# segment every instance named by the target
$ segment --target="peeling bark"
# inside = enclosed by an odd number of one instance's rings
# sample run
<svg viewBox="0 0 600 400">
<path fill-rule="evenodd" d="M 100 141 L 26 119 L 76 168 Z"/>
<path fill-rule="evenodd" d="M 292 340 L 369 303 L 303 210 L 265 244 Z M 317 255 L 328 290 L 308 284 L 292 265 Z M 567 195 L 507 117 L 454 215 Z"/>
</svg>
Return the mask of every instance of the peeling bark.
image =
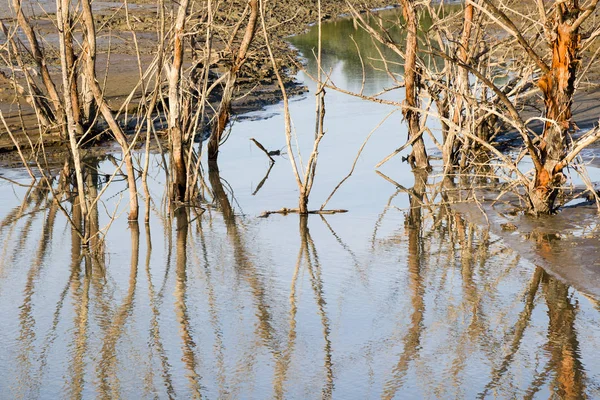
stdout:
<svg viewBox="0 0 600 400">
<path fill-rule="evenodd" d="M 569 132 L 573 126 L 571 109 L 573 100 L 577 70 L 580 60 L 579 54 L 580 38 L 579 27 L 575 25 L 576 17 L 580 12 L 577 1 L 568 1 L 557 6 L 553 18 L 550 22 L 554 28 L 551 33 L 552 61 L 550 70 L 538 80 L 538 86 L 542 92 L 544 97 L 546 120 L 539 150 L 539 154 L 542 167 L 537 169 L 533 185 L 530 189 L 530 199 L 533 210 L 536 214 L 547 214 L 553 212 L 555 199 L 559 191 L 558 187 L 565 181 L 561 162 L 567 153 Z"/>
</svg>

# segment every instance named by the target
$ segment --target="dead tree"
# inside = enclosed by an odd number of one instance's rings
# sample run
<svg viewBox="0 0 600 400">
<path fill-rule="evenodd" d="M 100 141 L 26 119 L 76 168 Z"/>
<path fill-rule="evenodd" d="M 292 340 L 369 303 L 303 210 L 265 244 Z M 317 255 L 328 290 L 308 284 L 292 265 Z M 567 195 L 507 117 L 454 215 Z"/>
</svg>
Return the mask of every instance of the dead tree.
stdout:
<svg viewBox="0 0 600 400">
<path fill-rule="evenodd" d="M 186 192 L 187 172 L 184 148 L 184 130 L 182 126 L 181 103 L 181 80 L 184 51 L 184 43 L 185 25 L 189 10 L 189 0 L 184 0 L 180 2 L 175 23 L 174 32 L 174 40 L 173 59 L 172 63 L 168 69 L 169 91 L 169 126 L 173 175 L 173 191 L 172 196 L 174 200 L 183 201 Z"/>
<path fill-rule="evenodd" d="M 502 8 L 490 0 L 468 0 L 463 9 L 462 28 L 460 38 L 450 33 L 453 29 L 436 20 L 435 31 L 441 32 L 446 39 L 438 42 L 439 50 L 431 46 L 430 52 L 452 64 L 457 72 L 455 78 L 447 77 L 446 82 L 430 83 L 437 91 L 446 92 L 452 111 L 448 115 L 438 114 L 449 129 L 442 150 L 445 168 L 455 165 L 459 145 L 463 155 L 461 165 L 467 165 L 467 152 L 472 142 L 495 153 L 514 173 L 528 200 L 530 211 L 535 214 L 549 214 L 555 210 L 555 201 L 566 179 L 563 171 L 583 149 L 600 138 L 600 130 L 596 128 L 575 140 L 570 139 L 577 131 L 572 119 L 572 107 L 582 52 L 600 33 L 600 28 L 592 26 L 583 39 L 582 26 L 595 11 L 599 0 L 579 1 L 575 0 L 548 2 L 540 0 L 535 2 L 535 15 L 524 19 L 527 9 L 510 10 L 504 2 Z M 524 150 L 516 159 L 512 159 L 494 149 L 489 142 L 490 135 L 479 131 L 495 129 L 486 120 L 499 121 L 517 131 L 523 141 Z M 534 80 L 543 95 L 545 113 L 541 119 L 544 123 L 543 132 L 539 136 L 528 127 L 520 112 L 521 96 Z M 494 49 L 484 48 L 480 51 L 471 46 L 474 29 L 478 37 L 485 28 L 483 20 L 505 30 L 509 35 L 497 41 Z M 531 179 L 519 170 L 519 163 L 526 154 L 530 157 L 534 167 L 534 174 Z M 531 21 L 537 19 L 545 33 L 547 49 L 540 47 L 537 33 L 531 29 Z M 477 59 L 484 54 L 496 68 L 476 66 Z M 497 78 L 499 70 L 507 79 L 508 83 L 501 83 Z M 444 43 L 457 43 L 455 53 Z M 435 77 L 434 73 L 423 71 L 427 77 Z M 488 98 L 488 91 L 493 95 Z"/>
<path fill-rule="evenodd" d="M 65 105 L 65 111 L 67 123 L 67 131 L 69 139 L 71 153 L 74 163 L 76 177 L 78 197 L 79 202 L 78 206 L 81 213 L 83 223 L 84 243 L 88 241 L 89 230 L 86 228 L 88 224 L 88 206 L 85 194 L 85 185 L 83 175 L 83 171 L 77 137 L 82 134 L 82 128 L 77 119 L 76 121 L 73 111 L 73 105 L 71 102 L 71 86 L 69 70 L 69 51 L 66 43 L 69 37 L 66 32 L 70 30 L 69 3 L 67 0 L 57 0 L 56 4 L 57 8 L 57 20 L 60 32 L 59 36 L 61 67 Z"/>
<path fill-rule="evenodd" d="M 572 110 L 573 98 L 578 67 L 580 63 L 581 25 L 595 10 L 598 0 L 594 0 L 585 7 L 581 7 L 578 0 L 557 2 L 554 4 L 548 17 L 543 2 L 538 2 L 540 9 L 540 17 L 544 23 L 546 38 L 552 55 L 550 68 L 540 63 L 540 67 L 544 73 L 537 83 L 544 96 L 546 122 L 539 147 L 539 157 L 540 165 L 536 165 L 536 173 L 534 185 L 530 190 L 530 199 L 534 210 L 538 213 L 548 213 L 552 211 L 559 186 L 566 181 L 562 171 L 569 164 L 564 159 L 567 154 L 569 133 L 573 131 Z"/>
<path fill-rule="evenodd" d="M 534 46 L 535 38 L 529 40 L 525 34 L 504 11 L 500 9 L 490 0 L 483 0 L 484 7 L 475 4 L 507 32 L 511 34 L 532 63 L 542 72 L 537 84 L 543 95 L 544 101 L 544 127 L 541 137 L 535 142 L 528 137 L 523 136 L 535 169 L 535 176 L 526 189 L 532 212 L 536 214 L 548 214 L 554 212 L 556 199 L 560 191 L 560 186 L 567 181 L 563 171 L 585 147 L 597 140 L 600 136 L 598 129 L 593 130 L 571 143 L 570 138 L 575 131 L 572 119 L 572 107 L 578 68 L 581 60 L 582 37 L 581 30 L 582 25 L 596 10 L 599 0 L 592 0 L 581 2 L 577 0 L 555 1 L 548 7 L 547 3 L 540 0 L 536 1 L 538 17 L 543 26 L 547 44 L 550 52 L 547 57 L 551 59 L 549 66 Z M 599 28 L 595 28 L 587 40 L 593 40 L 600 32 Z"/>
<path fill-rule="evenodd" d="M 31 55 L 37 70 L 41 77 L 44 86 L 47 92 L 53 106 L 54 115 L 64 137 L 67 137 L 66 119 L 61 99 L 49 71 L 45 54 L 39 42 L 38 37 L 28 18 L 24 14 L 22 9 L 21 0 L 12 0 L 12 4 L 16 14 L 17 23 L 25 35 L 29 44 L 28 50 Z"/>
<path fill-rule="evenodd" d="M 418 23 L 418 19 L 413 0 L 401 0 L 403 14 L 406 24 L 406 42 L 404 71 L 405 97 L 404 106 L 402 111 L 404 116 L 407 121 L 409 130 L 409 140 L 417 137 L 422 134 L 420 119 L 420 115 L 417 109 L 420 107 L 419 94 L 421 86 L 420 80 L 421 76 L 417 66 L 418 38 L 417 39 Z M 424 143 L 421 136 L 413 142 L 411 155 L 409 157 L 410 162 L 413 169 L 428 169 L 430 167 Z"/>
<path fill-rule="evenodd" d="M 5 23 L 0 20 L 0 29 L 6 38 L 7 42 L 10 46 L 6 47 L 9 58 L 9 65 L 13 59 L 24 74 L 25 84 L 20 84 L 6 72 L 0 72 L 0 80 L 12 83 L 18 95 L 24 97 L 31 106 L 36 112 L 39 124 L 41 128 L 51 127 L 56 122 L 55 113 L 50 102 L 42 88 L 35 80 L 27 67 L 23 56 L 27 52 L 22 50 L 24 46 L 17 39 L 17 28 L 9 30 Z"/>
<path fill-rule="evenodd" d="M 59 41 L 60 68 L 58 69 L 61 84 L 57 85 L 50 74 L 49 66 L 51 61 L 38 39 L 39 35 L 31 21 L 23 12 L 20 0 L 12 0 L 18 26 L 27 39 L 28 47 L 21 43 L 19 38 L 2 24 L 2 30 L 7 36 L 9 51 L 21 69 L 27 89 L 17 81 L 14 85 L 17 94 L 28 93 L 30 103 L 36 112 L 37 123 L 45 128 L 59 127 L 64 139 L 68 140 L 74 163 L 75 174 L 77 178 L 83 216 L 85 221 L 86 209 L 80 152 L 82 139 L 95 130 L 97 121 L 94 115 L 82 109 L 82 100 L 86 107 L 91 108 L 90 97 L 80 91 L 79 78 L 83 78 L 83 86 L 88 88 L 95 107 L 99 109 L 111 132 L 122 149 L 124 162 L 126 167 L 130 198 L 130 220 L 137 220 L 138 208 L 135 173 L 131 151 L 132 147 L 106 101 L 104 90 L 97 81 L 96 72 L 96 45 L 97 35 L 91 3 L 87 0 L 80 2 L 81 8 L 75 7 L 73 3 L 67 0 L 56 0 L 56 25 Z M 24 64 L 25 54 L 29 53 L 33 67 Z M 83 41 L 76 40 L 76 29 L 80 29 L 83 34 Z M 38 74 L 41 85 L 33 78 Z M 75 50 L 78 46 L 82 49 L 78 55 Z M 42 134 L 47 129 L 39 129 Z M 61 88 L 62 93 L 58 92 L 57 87 Z"/>
<path fill-rule="evenodd" d="M 456 84 L 455 84 L 457 92 L 452 118 L 453 125 L 459 127 L 463 125 L 463 109 L 466 102 L 465 96 L 467 96 L 469 91 L 469 72 L 463 68 L 457 68 Z M 473 28 L 473 20 L 474 8 L 472 4 L 467 4 L 464 9 L 462 33 L 458 46 L 457 57 L 462 63 L 469 64 L 471 35 Z M 456 164 L 456 137 L 459 133 L 454 129 L 450 129 L 443 145 L 443 159 L 445 165 L 452 165 Z"/>
<path fill-rule="evenodd" d="M 214 166 L 217 159 L 220 145 L 231 114 L 231 105 L 240 70 L 244 64 L 255 35 L 259 13 L 258 0 L 249 0 L 240 20 L 233 26 L 228 25 L 230 21 L 226 18 L 221 26 L 213 22 L 213 17 L 222 13 L 218 8 L 219 4 L 213 5 L 210 1 L 206 7 L 207 18 L 202 18 L 200 24 L 207 27 L 205 55 L 200 61 L 196 60 L 195 71 L 201 66 L 203 71 L 196 76 L 202 76 L 203 81 L 192 90 L 183 84 L 186 78 L 183 70 L 185 37 L 189 35 L 195 38 L 195 33 L 185 26 L 189 23 L 192 4 L 189 0 L 185 0 L 179 3 L 173 34 L 173 44 L 172 63 L 168 66 L 169 98 L 169 114 L 168 118 L 173 176 L 173 184 L 172 199 L 179 201 L 191 200 L 190 188 L 196 179 L 190 177 L 191 169 L 191 139 L 197 131 L 196 127 L 204 125 L 197 120 L 204 120 L 204 107 L 213 89 L 221 83 L 224 87 L 208 143 L 209 167 Z M 216 28 L 229 32 L 230 36 L 225 48 L 230 49 L 246 16 L 248 20 L 246 29 L 238 49 L 233 56 L 229 70 L 208 86 L 209 66 L 214 63 L 212 47 L 212 31 Z M 198 96 L 191 100 L 186 93 L 196 90 Z M 198 106 L 196 112 L 189 110 L 192 105 Z M 191 80 L 195 79 L 192 75 Z"/>
<path fill-rule="evenodd" d="M 272 50 L 265 20 L 265 2 L 260 0 L 260 15 L 262 30 L 270 60 L 277 79 L 277 83 L 282 94 L 283 101 L 286 143 L 290 161 L 299 192 L 299 199 L 298 208 L 292 210 L 285 208 L 281 210 L 281 213 L 286 214 L 290 212 L 296 212 L 302 215 L 309 214 L 308 204 L 309 198 L 313 185 L 316 172 L 320 142 L 325 137 L 324 123 L 325 111 L 326 113 L 324 100 L 325 92 L 325 84 L 321 79 L 321 74 L 318 75 L 316 98 L 317 103 L 316 112 L 316 129 L 312 152 L 310 153 L 306 167 L 302 175 L 292 145 L 292 126 L 288 95 L 275 58 Z M 321 4 L 320 0 L 317 2 L 318 10 L 319 38 L 319 42 L 321 42 L 321 25 L 322 21 Z M 320 72 L 322 65 L 321 50 L 321 44 L 319 44 L 319 50 L 317 56 L 317 67 Z M 326 213 L 328 211 L 320 210 L 315 213 Z M 270 215 L 267 211 L 266 215 Z"/>
<path fill-rule="evenodd" d="M 231 104 L 239 72 L 246 60 L 248 52 L 255 35 L 259 16 L 259 4 L 258 0 L 249 0 L 248 4 L 250 11 L 244 35 L 238 50 L 234 57 L 230 68 L 228 72 L 225 85 L 216 118 L 208 144 L 208 155 L 209 161 L 213 162 L 217 161 L 221 140 L 230 118 L 231 112 Z M 233 36 L 237 32 L 234 28 Z"/>
<path fill-rule="evenodd" d="M 380 43 L 392 51 L 404 60 L 404 75 L 405 99 L 402 104 L 402 112 L 408 124 L 409 132 L 409 138 L 408 143 L 412 143 L 412 150 L 409 160 L 413 169 L 426 169 L 430 167 L 424 143 L 422 139 L 423 132 L 420 115 L 420 102 L 419 97 L 420 91 L 423 86 L 422 81 L 423 68 L 418 56 L 418 41 L 419 23 L 414 0 L 401 0 L 402 9 L 406 27 L 406 37 L 405 46 L 392 40 L 390 35 L 381 22 L 376 20 L 374 27 L 350 1 L 345 0 L 358 25 L 372 36 L 374 40 Z"/>
<path fill-rule="evenodd" d="M 94 97 L 95 102 L 108 125 L 111 132 L 121 148 L 126 169 L 130 201 L 130 210 L 128 220 L 137 222 L 139 210 L 136 183 L 136 174 L 133 163 L 131 152 L 133 145 L 130 145 L 125 134 L 114 117 L 112 111 L 107 103 L 100 85 L 96 79 L 96 74 L 95 70 L 96 62 L 96 32 L 90 0 L 82 0 L 82 22 L 84 26 L 84 35 L 86 43 L 85 52 L 85 67 L 87 82 Z"/>
</svg>

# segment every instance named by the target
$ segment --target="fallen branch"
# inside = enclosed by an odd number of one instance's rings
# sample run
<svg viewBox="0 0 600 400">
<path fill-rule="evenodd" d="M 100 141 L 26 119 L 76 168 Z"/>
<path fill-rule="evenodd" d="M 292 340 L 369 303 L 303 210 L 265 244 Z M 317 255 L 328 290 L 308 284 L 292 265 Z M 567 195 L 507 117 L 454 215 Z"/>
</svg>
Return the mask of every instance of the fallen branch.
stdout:
<svg viewBox="0 0 600 400">
<path fill-rule="evenodd" d="M 270 160 L 271 164 L 275 163 L 275 160 L 273 159 L 271 155 L 272 153 L 267 150 L 262 144 L 255 139 L 254 138 L 250 138 L 250 139 L 259 149 L 263 151 Z"/>
<path fill-rule="evenodd" d="M 259 215 L 259 218 L 266 218 L 273 214 L 279 214 L 283 215 L 294 214 L 301 214 L 299 208 L 290 209 L 285 207 L 281 209 L 276 211 L 266 211 Z M 348 210 L 342 209 L 338 209 L 334 210 L 315 210 L 307 211 L 306 214 L 329 215 L 348 212 Z"/>
</svg>

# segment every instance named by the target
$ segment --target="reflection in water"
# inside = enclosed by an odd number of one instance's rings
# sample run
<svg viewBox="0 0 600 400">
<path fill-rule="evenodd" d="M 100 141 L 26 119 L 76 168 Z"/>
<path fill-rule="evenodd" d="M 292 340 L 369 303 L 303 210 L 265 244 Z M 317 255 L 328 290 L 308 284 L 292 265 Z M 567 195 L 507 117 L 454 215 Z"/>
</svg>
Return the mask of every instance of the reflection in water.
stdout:
<svg viewBox="0 0 600 400">
<path fill-rule="evenodd" d="M 137 224 L 129 225 L 118 207 L 126 188 L 119 175 L 108 189 L 103 179 L 120 164 L 112 157 L 86 159 L 84 171 L 90 208 L 87 221 L 83 221 L 67 160 L 49 188 L 42 180 L 25 188 L 0 183 L 0 355 L 0 398 L 280 398 L 563 398 L 600 398 L 600 336 L 600 303 L 524 261 L 484 225 L 474 223 L 454 208 L 462 194 L 451 177 L 415 173 L 414 178 L 403 170 L 376 185 L 377 175 L 357 170 L 343 201 L 352 203 L 351 214 L 325 217 L 274 216 L 267 219 L 252 218 L 259 212 L 285 204 L 284 197 L 296 198 L 295 187 L 279 163 L 270 166 L 264 178 L 250 190 L 240 183 L 259 178 L 265 171 L 249 170 L 253 160 L 228 152 L 235 161 L 223 167 L 223 176 L 238 184 L 226 185 L 217 167 L 209 166 L 208 176 L 201 176 L 202 208 L 184 205 L 176 210 L 153 202 L 165 194 L 165 170 L 151 166 L 146 197 L 151 217 L 142 234 Z M 355 29 L 350 20 L 324 26 L 324 69 L 344 69 L 351 90 L 360 88 L 363 71 L 356 54 L 355 40 L 366 63 L 367 91 L 376 92 L 393 84 L 376 60 L 381 57 L 370 38 Z M 376 113 L 364 104 L 348 104 L 332 93 L 330 133 L 335 150 L 322 159 L 324 172 L 344 164 L 336 153 L 349 152 L 362 127 L 350 114 Z M 535 232 L 526 240 L 535 240 L 537 254 L 549 257 L 558 237 Z M 380 158 L 400 131 L 394 124 L 393 134 L 383 138 L 373 157 Z M 310 54 L 315 40 L 304 35 L 293 41 L 306 54 Z M 254 202 L 254 209 L 244 214 L 233 197 L 233 187 L 244 205 Z M 89 224 L 90 246 L 84 246 L 81 235 L 84 223 Z M 325 173 L 319 176 L 325 186 L 338 183 Z M 399 13 L 391 11 L 383 17 L 394 20 Z M 254 122 L 237 124 L 250 131 Z M 308 70 L 314 69 L 314 60 L 308 56 Z M 315 104 L 309 99 L 311 115 Z"/>
<path fill-rule="evenodd" d="M 118 369 L 117 346 L 125 330 L 126 323 L 131 314 L 132 307 L 136 291 L 138 270 L 139 252 L 139 228 L 137 224 L 131 224 L 129 228 L 131 233 L 131 258 L 130 265 L 129 286 L 126 294 L 122 302 L 110 315 L 105 321 L 105 326 L 103 326 L 104 336 L 100 354 L 101 359 L 97 367 L 97 371 L 99 382 L 99 390 L 103 398 L 118 398 L 121 392 L 120 388 L 121 384 Z"/>
<path fill-rule="evenodd" d="M 36 326 L 32 311 L 34 306 L 32 301 L 34 296 L 36 283 L 42 271 L 43 263 L 47 253 L 48 241 L 49 237 L 51 237 L 56 215 L 56 203 L 52 202 L 47 216 L 42 225 L 42 234 L 33 261 L 29 270 L 23 292 L 24 298 L 20 308 L 20 334 L 18 340 L 20 344 L 21 350 L 18 358 L 20 366 L 25 373 L 24 378 L 37 380 L 35 375 L 29 375 L 29 371 L 33 370 L 36 367 L 34 362 L 31 358 L 36 338 Z M 48 202 L 49 196 L 48 191 L 41 188 L 37 187 L 33 190 L 31 195 L 38 198 L 34 206 L 34 211 L 27 219 L 19 244 L 21 245 L 25 243 L 30 232 L 35 214 L 40 208 L 43 203 Z M 26 393 L 30 396 L 36 396 L 39 392 L 39 380 L 36 384 L 31 386 L 31 390 Z"/>
<path fill-rule="evenodd" d="M 77 226 L 71 226 L 71 264 L 70 266 L 71 274 L 69 278 L 70 289 L 72 293 L 73 304 L 75 308 L 75 316 L 73 325 L 77 328 L 73 331 L 72 348 L 72 360 L 70 360 L 70 382 L 67 391 L 71 398 L 78 399 L 83 398 L 83 390 L 85 383 L 85 358 L 88 350 L 87 343 L 88 339 L 87 334 L 89 315 L 90 287 L 90 256 L 82 257 L 81 238 L 77 231 L 77 227 L 81 227 L 81 214 L 79 211 L 79 206 L 80 202 L 74 197 L 73 204 L 73 220 Z M 83 262 L 84 268 L 83 275 L 81 268 Z"/>
<path fill-rule="evenodd" d="M 425 256 L 423 252 L 422 229 L 423 228 L 422 209 L 427 181 L 427 172 L 423 170 L 414 171 L 415 185 L 409 192 L 409 200 L 410 208 L 405 222 L 408 233 L 408 267 L 410 296 L 412 311 L 408 330 L 402 341 L 403 350 L 399 357 L 398 362 L 392 371 L 391 376 L 386 383 L 382 398 L 391 399 L 395 397 L 402 386 L 410 364 L 418 355 L 420 347 L 425 307 L 421 265 Z"/>
<path fill-rule="evenodd" d="M 580 399 L 585 397 L 585 375 L 580 358 L 580 351 L 575 324 L 577 309 L 573 303 L 569 294 L 569 287 L 548 274 L 544 274 L 542 284 L 548 310 L 549 322 L 547 350 L 550 354 L 549 366 L 553 369 L 554 379 L 550 385 L 552 392 L 556 393 L 560 398 L 571 399 Z"/>
<path fill-rule="evenodd" d="M 162 301 L 162 295 L 156 293 L 151 270 L 151 265 L 152 243 L 150 225 L 146 223 L 145 227 L 146 245 L 146 255 L 145 264 L 146 278 L 148 281 L 148 294 L 151 311 L 149 334 L 150 337 L 149 344 L 150 351 L 147 357 L 151 360 L 155 351 L 159 359 L 160 375 L 163 380 L 163 385 L 166 389 L 166 393 L 169 399 L 175 398 L 175 393 L 173 385 L 173 379 L 171 375 L 171 366 L 166 355 L 160 328 L 160 305 Z M 146 379 L 150 388 L 144 392 L 151 393 L 153 388 L 156 384 L 154 381 L 154 372 L 152 368 L 149 368 L 148 373 L 150 375 Z"/>
<path fill-rule="evenodd" d="M 373 184 L 378 177 L 357 169 L 342 200 L 352 205 L 350 214 L 325 218 L 288 216 L 257 219 L 251 216 L 297 197 L 280 163 L 270 166 L 260 183 L 246 192 L 243 183 L 261 177 L 264 171 L 251 170 L 252 161 L 237 148 L 243 133 L 261 134 L 273 149 L 282 145 L 270 134 L 282 128 L 274 119 L 238 123 L 239 141 L 229 141 L 222 173 L 238 184 L 226 185 L 217 167 L 209 165 L 209 176 L 201 176 L 202 208 L 185 205 L 174 211 L 153 202 L 164 194 L 166 170 L 155 166 L 162 155 L 152 155 L 146 198 L 151 216 L 142 240 L 139 226 L 128 224 L 117 208 L 126 188 L 119 175 L 97 202 L 104 179 L 120 163 L 110 157 L 85 159 L 86 196 L 91 206 L 87 221 L 83 221 L 67 159 L 50 189 L 41 181 L 26 188 L 0 185 L 0 314 L 0 398 L 6 398 L 372 398 L 521 398 L 525 397 L 600 398 L 600 336 L 600 306 L 581 293 L 524 261 L 484 226 L 473 223 L 453 207 L 462 196 L 451 178 L 415 172 L 412 188 L 410 175 L 401 169 L 381 185 Z M 324 71 L 333 71 L 332 81 L 349 90 L 359 90 L 364 76 L 357 49 L 365 62 L 366 93 L 374 93 L 396 87 L 379 59 L 383 56 L 393 61 L 396 57 L 346 20 L 324 25 Z M 373 129 L 366 116 L 380 112 L 363 103 L 350 103 L 331 91 L 328 112 L 331 142 L 324 143 L 322 185 L 335 185 L 333 176 L 347 171 L 341 154 L 355 154 L 364 133 Z M 361 153 L 370 168 L 399 136 L 401 123 L 390 120 L 391 128 L 368 141 L 377 151 Z M 542 234 L 532 236 L 539 254 L 549 256 L 555 237 Z M 306 55 L 311 55 L 317 29 L 292 41 Z M 244 215 L 234 200 L 233 188 L 250 203 L 256 207 Z M 399 13 L 393 10 L 380 15 L 396 26 Z M 82 245 L 83 223 L 89 224 L 90 246 Z M 299 146 L 303 146 L 303 118 L 298 117 Z M 315 71 L 315 59 L 307 57 L 307 70 Z M 401 42 L 402 28 L 390 32 Z M 399 101 L 403 91 L 386 93 Z M 399 72 L 399 65 L 388 63 L 391 73 Z M 309 115 L 314 112 L 314 103 L 309 99 Z"/>
<path fill-rule="evenodd" d="M 252 194 L 254 196 L 258 193 L 265 183 L 269 177 L 270 174 L 275 164 L 274 162 L 271 162 L 267 171 L 262 180 L 261 180 Z"/>
<path fill-rule="evenodd" d="M 324 368 L 326 372 L 326 376 L 322 391 L 322 398 L 331 399 L 334 387 L 334 378 L 331 348 L 329 320 L 326 313 L 326 303 L 324 298 L 323 283 L 321 273 L 321 266 L 314 242 L 310 234 L 308 227 L 308 215 L 300 216 L 300 232 L 301 244 L 299 260 L 304 259 L 310 276 L 311 285 L 314 293 L 323 329 L 324 347 Z"/>
<path fill-rule="evenodd" d="M 304 255 L 304 241 L 298 253 L 290 287 L 289 304 L 290 309 L 289 314 L 289 325 L 287 342 L 279 358 L 275 369 L 274 386 L 274 397 L 278 399 L 283 399 L 285 394 L 285 385 L 289 368 L 294 350 L 297 334 L 296 330 L 297 300 L 296 289 L 299 273 Z"/>
<path fill-rule="evenodd" d="M 511 338 L 509 350 L 505 356 L 503 362 L 495 369 L 491 372 L 491 381 L 480 395 L 483 398 L 494 388 L 503 381 L 501 379 L 506 372 L 510 371 L 510 367 L 514 360 L 515 356 L 519 350 L 526 330 L 530 325 L 530 321 L 534 307 L 534 302 L 543 274 L 543 270 L 538 267 L 533 275 L 525 294 L 525 304 L 514 327 L 506 335 Z"/>
<path fill-rule="evenodd" d="M 267 298 L 268 293 L 261 279 L 261 275 L 256 269 L 247 251 L 243 236 L 244 225 L 236 220 L 234 210 L 222 184 L 218 166 L 213 164 L 209 171 L 209 179 L 215 201 L 221 212 L 226 226 L 227 236 L 233 251 L 234 269 L 237 277 L 244 279 L 247 283 L 254 299 L 258 328 L 258 333 L 262 341 L 276 357 L 281 354 L 280 345 L 277 341 L 272 321 L 272 317 Z M 244 372 L 251 374 L 255 366 L 256 360 L 254 354 L 247 354 L 247 364 L 241 368 L 249 370 Z"/>
<path fill-rule="evenodd" d="M 416 172 L 410 190 L 396 184 L 386 209 L 377 218 L 375 233 L 357 241 L 348 229 L 335 229 L 342 219 L 284 218 L 275 223 L 250 220 L 237 214 L 217 168 L 212 168 L 208 177 L 213 198 L 203 216 L 185 206 L 145 226 L 144 239 L 137 224 L 116 226 L 104 238 L 99 227 L 108 216 L 97 206 L 89 212 L 95 244 L 83 247 L 79 231 L 83 222 L 76 197 L 70 196 L 67 182 L 62 197 L 53 198 L 42 186 L 29 188 L 1 222 L 3 255 L 28 268 L 19 268 L 3 259 L 0 281 L 0 310 L 3 326 L 0 363 L 7 396 L 20 398 L 91 397 L 229 398 L 384 397 L 533 397 L 548 394 L 567 399 L 598 396 L 597 354 L 600 344 L 593 334 L 600 319 L 597 304 L 540 269 L 525 264 L 484 226 L 474 225 L 452 207 L 460 194 L 449 177 L 439 181 L 423 172 Z M 90 173 L 88 180 L 91 199 L 102 186 Z M 542 235 L 536 239 L 540 253 L 553 237 Z M 88 162 L 93 170 L 100 170 L 102 162 Z M 294 229 L 279 230 L 279 224 L 289 224 Z M 71 252 L 60 252 L 67 242 Z M 64 185 L 64 175 L 54 185 Z M 68 209 L 70 221 L 61 212 Z"/>
<path fill-rule="evenodd" d="M 183 356 L 182 359 L 187 370 L 186 375 L 189 381 L 189 387 L 193 398 L 197 399 L 202 398 L 201 391 L 201 379 L 197 371 L 198 362 L 194 350 L 196 346 L 192 333 L 187 303 L 187 283 L 188 279 L 187 266 L 188 218 L 187 210 L 183 207 L 175 211 L 176 225 L 176 269 L 177 281 L 175 291 L 175 310 L 180 329 Z"/>
<path fill-rule="evenodd" d="M 376 41 L 352 19 L 339 19 L 322 25 L 322 67 L 325 72 L 338 67 L 342 69 L 343 76 L 353 79 L 345 89 L 360 92 L 364 83 L 365 94 L 372 94 L 383 89 L 390 90 L 391 82 L 395 88 L 403 87 L 400 76 L 403 71 L 403 61 L 398 54 L 386 46 Z M 374 28 L 380 25 L 386 29 L 391 42 L 398 43 L 404 43 L 406 34 L 401 10 L 399 8 L 380 12 L 375 16 L 364 16 Z M 306 69 L 314 74 L 317 69 L 317 62 L 313 52 L 318 40 L 319 31 L 316 25 L 303 34 L 289 38 L 290 42 L 306 57 Z M 420 27 L 423 32 L 432 28 L 432 19 L 426 13 L 420 16 Z M 451 12 L 458 6 L 446 4 L 444 12 Z M 422 58 L 430 62 L 437 62 L 429 58 L 427 54 L 421 54 Z"/>
</svg>

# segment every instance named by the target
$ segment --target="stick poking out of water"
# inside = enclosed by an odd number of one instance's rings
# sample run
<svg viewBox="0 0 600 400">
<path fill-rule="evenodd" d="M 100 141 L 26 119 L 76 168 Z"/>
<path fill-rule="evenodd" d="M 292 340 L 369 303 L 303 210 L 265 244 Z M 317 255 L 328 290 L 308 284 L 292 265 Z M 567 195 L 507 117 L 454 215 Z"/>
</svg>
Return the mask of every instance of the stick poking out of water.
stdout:
<svg viewBox="0 0 600 400">
<path fill-rule="evenodd" d="M 284 215 L 293 214 L 303 214 L 299 208 L 283 208 L 276 211 L 266 211 L 259 215 L 259 218 L 265 218 L 271 215 L 276 214 Z M 306 212 L 306 214 L 329 215 L 341 213 L 347 213 L 349 210 L 341 209 L 336 209 L 334 210 L 311 210 Z"/>
<path fill-rule="evenodd" d="M 270 152 L 259 142 L 255 139 L 254 138 L 250 138 L 250 140 L 254 142 L 257 147 L 265 153 L 270 160 L 271 164 L 275 163 L 275 161 L 272 157 Z"/>
</svg>

